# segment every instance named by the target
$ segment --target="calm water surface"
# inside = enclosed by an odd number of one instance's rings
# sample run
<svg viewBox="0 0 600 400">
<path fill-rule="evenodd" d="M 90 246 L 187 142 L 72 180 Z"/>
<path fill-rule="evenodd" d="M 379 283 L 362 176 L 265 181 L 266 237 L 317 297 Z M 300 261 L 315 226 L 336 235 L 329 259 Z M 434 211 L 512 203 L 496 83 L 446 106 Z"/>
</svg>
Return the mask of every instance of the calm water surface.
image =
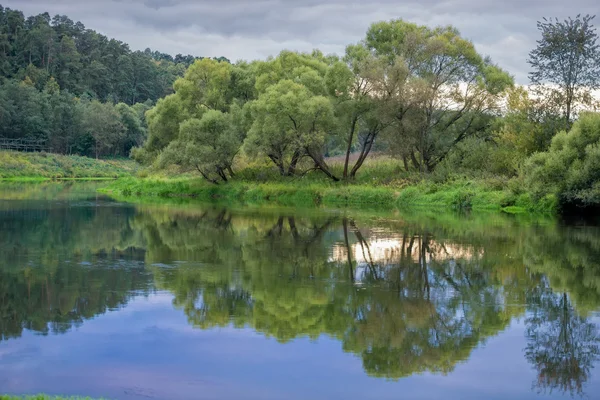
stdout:
<svg viewBox="0 0 600 400">
<path fill-rule="evenodd" d="M 600 228 L 580 223 L 569 226 L 555 221 L 530 221 L 497 215 L 377 214 L 317 210 L 235 209 L 193 204 L 130 205 L 96 195 L 92 184 L 0 185 L 0 190 L 0 394 L 48 393 L 126 399 L 544 399 L 579 398 L 600 399 L 600 347 Z"/>
</svg>

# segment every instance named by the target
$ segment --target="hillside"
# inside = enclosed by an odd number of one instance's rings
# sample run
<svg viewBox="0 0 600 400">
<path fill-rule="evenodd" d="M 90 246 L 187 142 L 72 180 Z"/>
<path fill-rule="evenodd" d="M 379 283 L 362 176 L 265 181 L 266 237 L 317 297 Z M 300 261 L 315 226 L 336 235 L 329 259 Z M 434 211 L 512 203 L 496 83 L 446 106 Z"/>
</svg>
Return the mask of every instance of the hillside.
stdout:
<svg viewBox="0 0 600 400">
<path fill-rule="evenodd" d="M 117 39 L 109 38 L 64 15 L 51 16 L 48 12 L 33 16 L 26 16 L 20 11 L 0 6 L 0 83 L 5 79 L 21 81 L 26 80 L 35 86 L 38 90 L 42 90 L 52 77 L 57 82 L 61 89 L 79 97 L 87 97 L 101 101 L 122 102 L 129 105 L 149 101 L 154 102 L 171 92 L 173 83 L 197 57 L 178 54 L 176 57 L 148 49 L 144 51 L 132 51 L 127 44 Z"/>
<path fill-rule="evenodd" d="M 80 156 L 39 153 L 23 153 L 8 151 L 0 151 L 0 179 L 12 179 L 16 180 L 31 179 L 62 179 L 85 178 L 113 178 L 129 176 L 137 169 L 137 163 L 126 159 L 110 160 L 98 160 Z"/>
</svg>

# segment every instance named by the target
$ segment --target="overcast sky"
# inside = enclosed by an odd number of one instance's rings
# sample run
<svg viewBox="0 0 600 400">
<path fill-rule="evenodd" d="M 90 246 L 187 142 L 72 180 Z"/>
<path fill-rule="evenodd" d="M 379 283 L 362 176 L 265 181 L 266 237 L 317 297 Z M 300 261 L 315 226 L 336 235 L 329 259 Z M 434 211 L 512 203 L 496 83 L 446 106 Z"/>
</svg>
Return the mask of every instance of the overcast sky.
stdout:
<svg viewBox="0 0 600 400">
<path fill-rule="evenodd" d="M 451 24 L 457 27 L 463 35 L 473 41 L 480 53 L 491 56 L 493 60 L 516 77 L 519 83 L 527 83 L 527 56 L 538 36 L 536 21 L 544 17 L 562 17 L 600 13 L 600 2 L 596 0 L 385 0 L 106 0 L 0 0 L 3 6 L 22 10 L 27 15 L 48 11 L 51 15 L 65 14 L 74 20 L 83 22 L 87 27 L 128 43 L 135 50 L 142 50 L 147 47 L 174 55 L 180 53 L 201 56 L 224 56 L 234 61 L 240 59 L 261 59 L 285 49 L 307 51 L 318 48 L 327 53 L 343 53 L 345 45 L 359 41 L 372 22 L 399 18 L 430 26 Z"/>
</svg>

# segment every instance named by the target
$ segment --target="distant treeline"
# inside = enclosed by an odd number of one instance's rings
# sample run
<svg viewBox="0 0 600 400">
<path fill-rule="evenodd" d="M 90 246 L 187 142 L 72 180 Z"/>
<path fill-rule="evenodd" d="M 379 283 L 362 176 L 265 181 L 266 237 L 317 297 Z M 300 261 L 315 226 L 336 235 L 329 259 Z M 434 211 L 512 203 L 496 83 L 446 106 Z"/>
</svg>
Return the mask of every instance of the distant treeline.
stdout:
<svg viewBox="0 0 600 400">
<path fill-rule="evenodd" d="M 27 17 L 20 11 L 0 6 L 0 137 L 46 139 L 53 151 L 86 155 L 128 155 L 131 143 L 141 143 L 140 131 L 131 132 L 131 123 L 143 125 L 143 110 L 173 91 L 173 84 L 198 57 L 178 54 L 176 57 L 148 49 L 144 51 L 132 51 L 127 44 L 107 37 L 85 27 L 81 22 L 74 22 L 66 16 L 57 15 L 52 17 L 47 13 Z M 109 135 L 90 132 L 90 119 L 84 115 L 99 112 L 96 118 L 113 119 L 119 111 L 121 126 L 117 126 Z M 122 116 L 125 106 L 131 106 L 137 103 L 146 104 L 137 106 L 139 120 L 135 123 Z M 115 109 L 113 104 L 124 104 Z M 230 61 L 222 57 L 218 61 Z"/>
</svg>

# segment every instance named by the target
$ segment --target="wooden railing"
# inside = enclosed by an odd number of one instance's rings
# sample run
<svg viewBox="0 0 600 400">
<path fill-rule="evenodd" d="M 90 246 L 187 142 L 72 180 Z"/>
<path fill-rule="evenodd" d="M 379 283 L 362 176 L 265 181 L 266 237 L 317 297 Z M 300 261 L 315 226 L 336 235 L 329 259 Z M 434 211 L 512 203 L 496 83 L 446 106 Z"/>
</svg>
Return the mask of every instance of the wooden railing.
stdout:
<svg viewBox="0 0 600 400">
<path fill-rule="evenodd" d="M 30 139 L 26 139 L 22 138 L 16 139 L 6 138 L 0 137 L 0 149 L 5 150 L 13 150 L 18 151 L 31 152 L 50 151 L 50 148 L 46 144 L 46 140 Z"/>
</svg>

